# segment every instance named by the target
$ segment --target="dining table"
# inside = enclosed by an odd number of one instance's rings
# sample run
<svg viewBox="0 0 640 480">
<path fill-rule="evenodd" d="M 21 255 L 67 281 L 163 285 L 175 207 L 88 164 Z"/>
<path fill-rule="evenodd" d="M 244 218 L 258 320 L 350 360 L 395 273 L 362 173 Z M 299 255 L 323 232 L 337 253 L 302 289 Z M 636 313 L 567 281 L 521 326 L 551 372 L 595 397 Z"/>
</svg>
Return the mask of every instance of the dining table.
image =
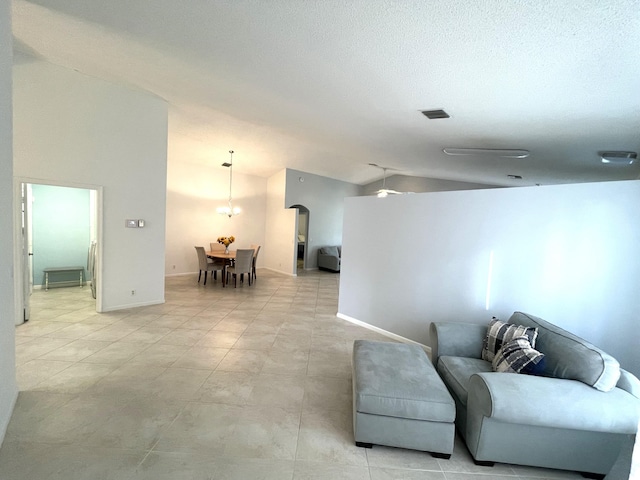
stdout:
<svg viewBox="0 0 640 480">
<path fill-rule="evenodd" d="M 236 257 L 236 251 L 230 251 L 226 254 L 224 250 L 220 251 L 206 251 L 206 256 L 215 259 L 220 259 L 225 260 L 225 266 L 222 275 L 222 283 L 224 288 L 226 281 L 226 270 L 227 266 L 232 264 Z"/>
</svg>

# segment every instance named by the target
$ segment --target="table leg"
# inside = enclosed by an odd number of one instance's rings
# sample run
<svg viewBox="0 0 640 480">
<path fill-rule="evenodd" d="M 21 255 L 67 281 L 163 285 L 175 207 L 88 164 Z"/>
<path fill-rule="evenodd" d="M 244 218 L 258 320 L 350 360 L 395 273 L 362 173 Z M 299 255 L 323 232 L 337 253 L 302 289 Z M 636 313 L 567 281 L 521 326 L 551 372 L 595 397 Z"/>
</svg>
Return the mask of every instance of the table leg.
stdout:
<svg viewBox="0 0 640 480">
<path fill-rule="evenodd" d="M 45 272 L 45 291 L 48 291 L 49 279 L 49 273 L 47 272 Z"/>
</svg>

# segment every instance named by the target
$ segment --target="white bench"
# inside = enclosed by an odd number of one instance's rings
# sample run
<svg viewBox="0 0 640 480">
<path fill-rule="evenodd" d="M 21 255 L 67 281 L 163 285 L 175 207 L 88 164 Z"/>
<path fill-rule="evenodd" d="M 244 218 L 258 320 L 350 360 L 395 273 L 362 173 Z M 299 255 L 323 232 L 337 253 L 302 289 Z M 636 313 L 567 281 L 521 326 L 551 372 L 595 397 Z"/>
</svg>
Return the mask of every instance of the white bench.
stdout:
<svg viewBox="0 0 640 480">
<path fill-rule="evenodd" d="M 82 287 L 84 283 L 84 279 L 83 277 L 84 271 L 84 267 L 80 266 L 74 266 L 70 267 L 51 267 L 43 269 L 45 277 L 45 290 L 48 290 L 49 286 L 49 274 L 54 273 L 79 272 L 79 286 Z"/>
</svg>

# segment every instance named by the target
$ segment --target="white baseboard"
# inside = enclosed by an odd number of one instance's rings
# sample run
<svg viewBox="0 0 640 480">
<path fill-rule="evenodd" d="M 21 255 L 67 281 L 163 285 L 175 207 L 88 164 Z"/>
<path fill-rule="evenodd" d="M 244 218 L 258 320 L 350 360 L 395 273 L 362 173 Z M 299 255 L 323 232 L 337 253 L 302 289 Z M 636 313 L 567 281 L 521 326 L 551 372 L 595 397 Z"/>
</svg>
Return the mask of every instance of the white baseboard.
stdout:
<svg viewBox="0 0 640 480">
<path fill-rule="evenodd" d="M 79 282 L 77 280 L 75 281 L 49 282 L 49 289 L 62 288 L 75 287 L 80 288 Z M 32 287 L 33 290 L 45 290 L 45 286 L 40 284 L 36 285 L 34 284 Z M 83 283 L 83 288 L 91 285 L 91 281 L 87 281 Z"/>
<path fill-rule="evenodd" d="M 400 342 L 409 344 L 413 344 L 421 346 L 425 351 L 429 353 L 431 352 L 431 348 L 428 346 L 420 343 L 385 330 L 340 313 L 337 313 L 337 317 L 349 322 L 365 328 Z"/>
<path fill-rule="evenodd" d="M 271 271 L 277 273 L 293 277 L 294 277 L 298 276 L 295 274 L 289 273 L 279 270 L 267 267 L 258 267 L 257 269 L 257 273 L 259 273 L 262 269 Z M 198 274 L 197 270 L 196 272 L 176 273 L 170 273 L 172 274 L 165 273 L 165 277 L 176 277 L 183 276 L 196 275 Z"/>
<path fill-rule="evenodd" d="M 101 313 L 104 312 L 116 311 L 125 309 L 142 307 L 146 306 L 161 305 L 165 303 L 164 299 L 160 301 L 139 302 L 141 303 L 121 305 L 115 306 L 103 309 Z"/>
<path fill-rule="evenodd" d="M 198 274 L 197 270 L 196 272 L 189 272 L 177 273 L 165 274 L 165 277 L 172 277 L 187 276 L 196 275 Z"/>
<path fill-rule="evenodd" d="M 261 267 L 257 270 L 263 269 L 267 270 L 281 274 L 293 277 L 294 277 L 298 276 L 295 274 L 286 272 L 268 267 Z"/>
</svg>

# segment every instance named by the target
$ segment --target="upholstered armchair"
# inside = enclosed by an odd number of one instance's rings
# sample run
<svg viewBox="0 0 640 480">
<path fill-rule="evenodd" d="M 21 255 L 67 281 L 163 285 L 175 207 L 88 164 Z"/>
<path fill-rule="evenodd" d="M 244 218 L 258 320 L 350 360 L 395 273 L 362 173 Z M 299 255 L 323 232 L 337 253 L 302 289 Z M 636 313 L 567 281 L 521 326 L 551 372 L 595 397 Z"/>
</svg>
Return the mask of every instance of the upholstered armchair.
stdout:
<svg viewBox="0 0 640 480">
<path fill-rule="evenodd" d="M 331 246 L 327 247 L 323 247 L 319 248 L 318 253 L 318 268 L 332 271 L 336 272 L 340 272 L 341 258 L 341 246 Z"/>
</svg>

